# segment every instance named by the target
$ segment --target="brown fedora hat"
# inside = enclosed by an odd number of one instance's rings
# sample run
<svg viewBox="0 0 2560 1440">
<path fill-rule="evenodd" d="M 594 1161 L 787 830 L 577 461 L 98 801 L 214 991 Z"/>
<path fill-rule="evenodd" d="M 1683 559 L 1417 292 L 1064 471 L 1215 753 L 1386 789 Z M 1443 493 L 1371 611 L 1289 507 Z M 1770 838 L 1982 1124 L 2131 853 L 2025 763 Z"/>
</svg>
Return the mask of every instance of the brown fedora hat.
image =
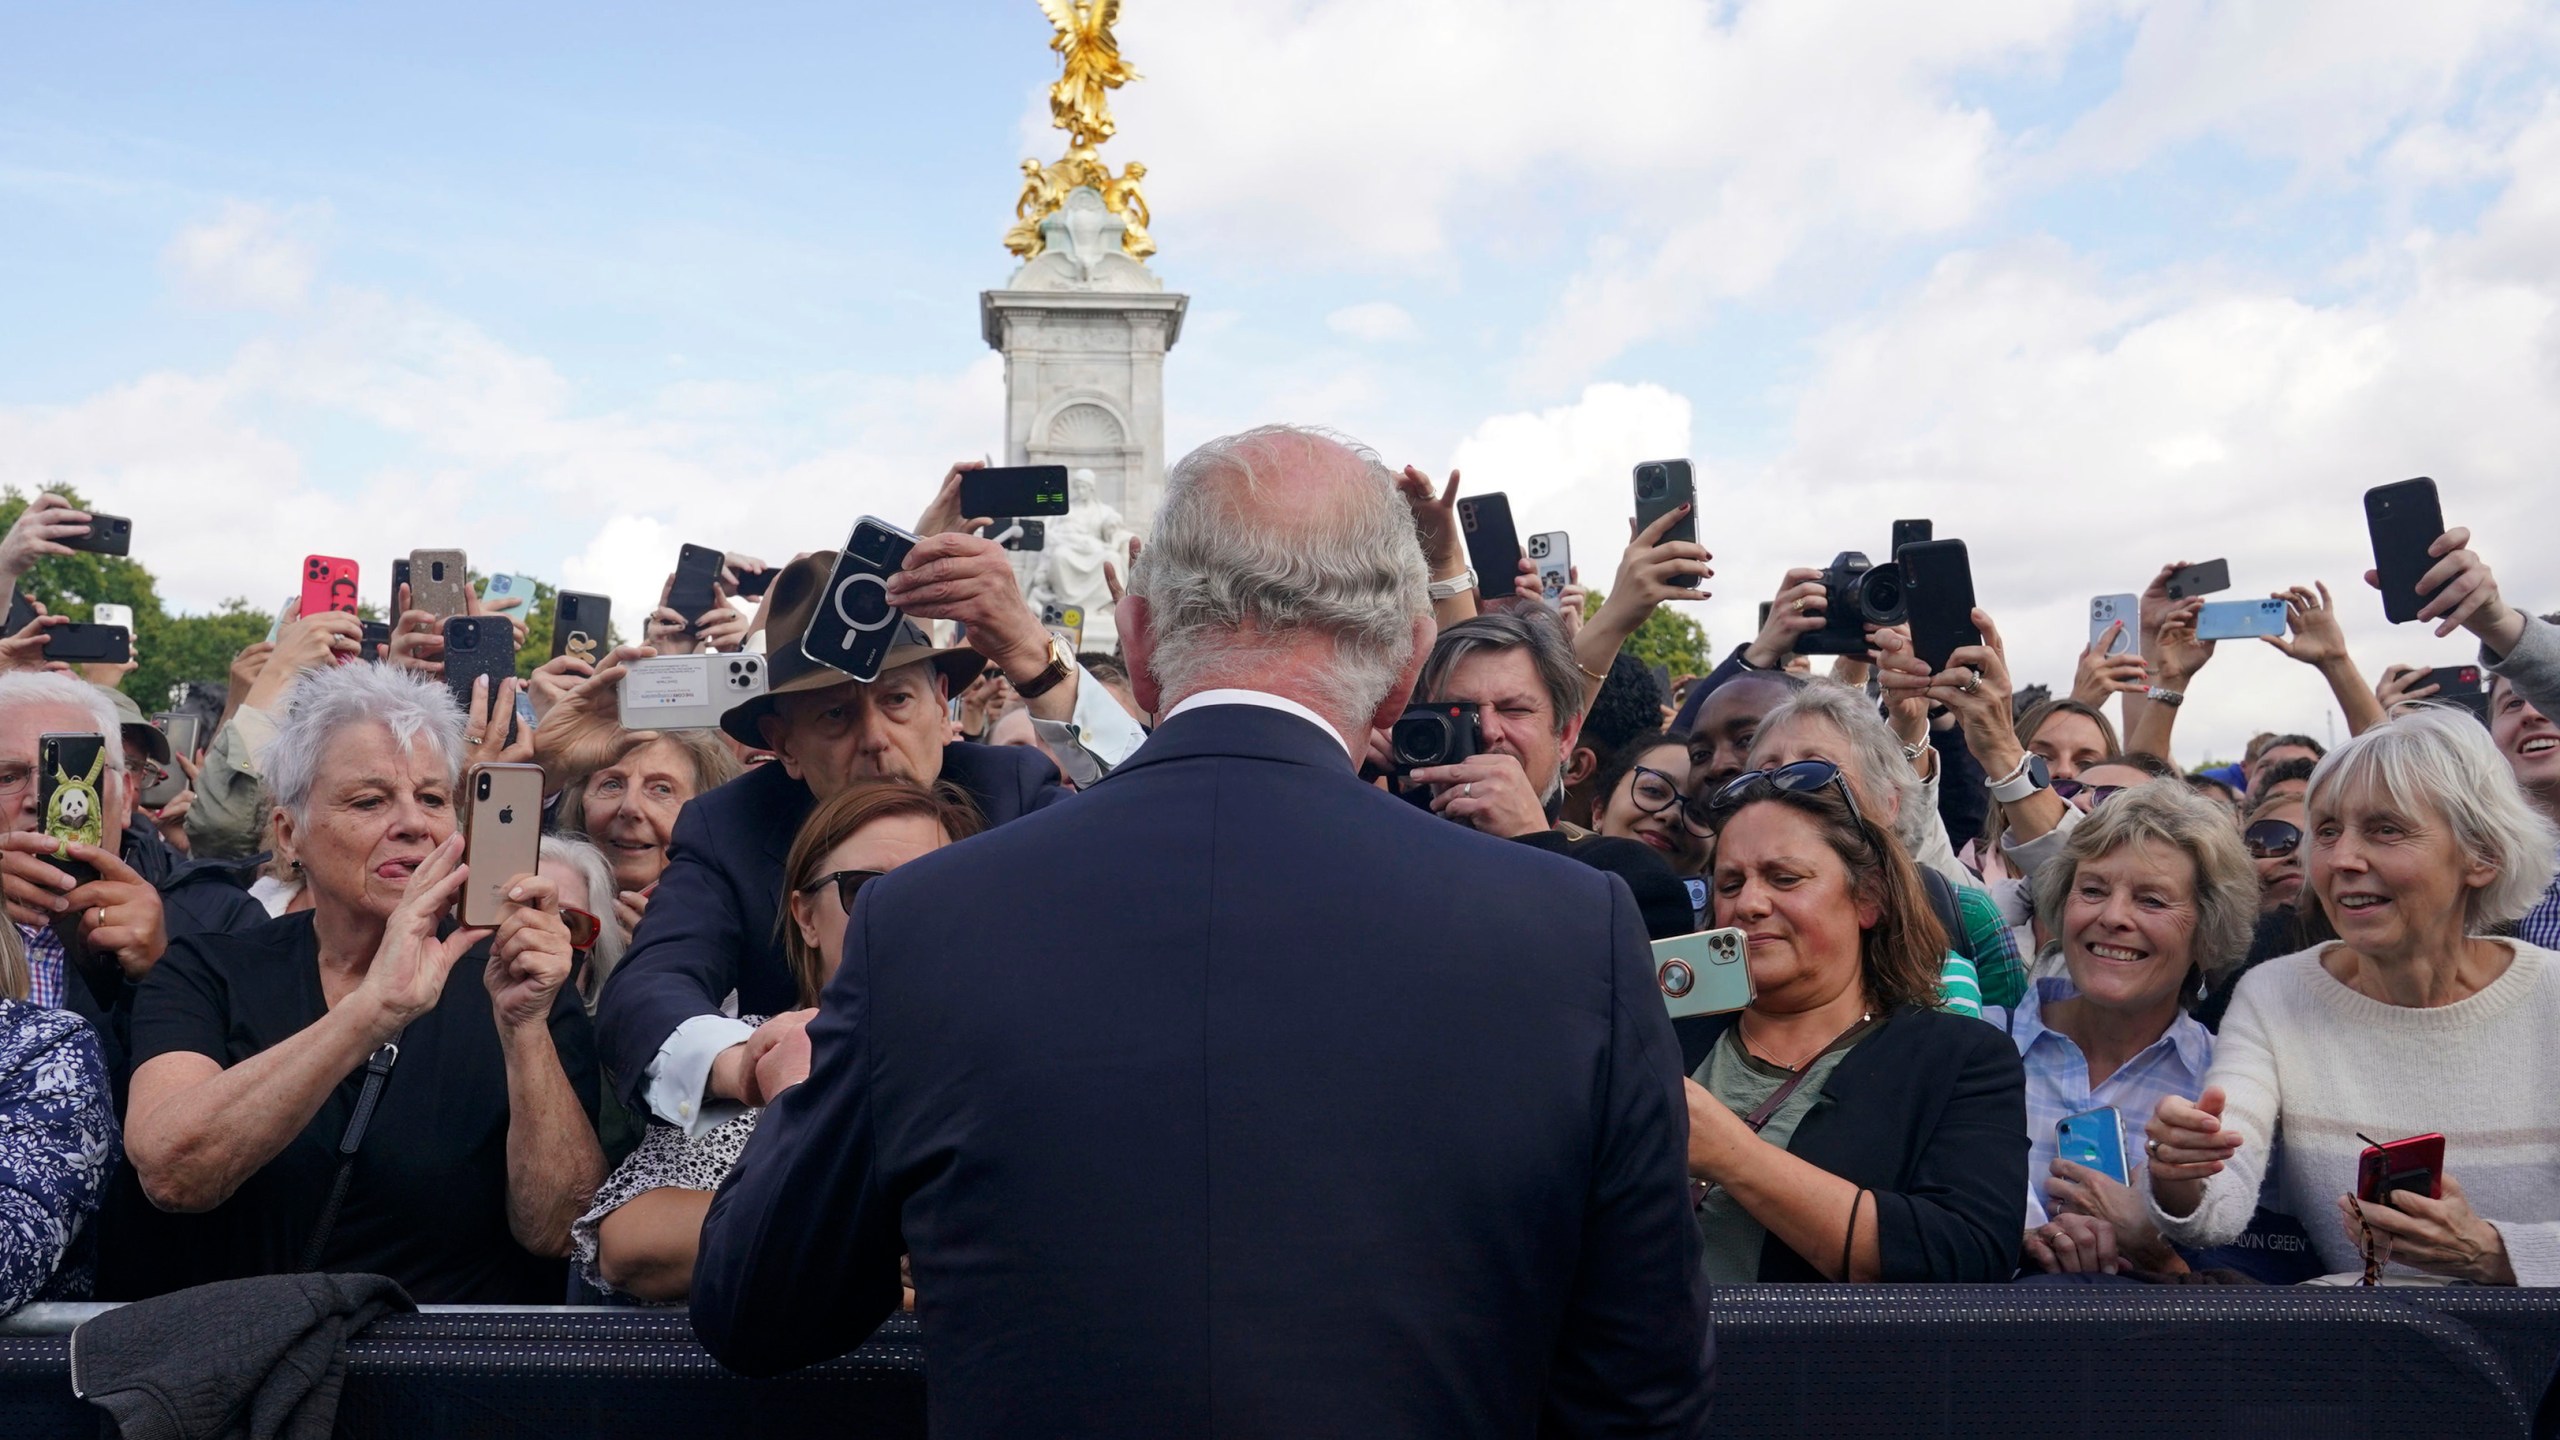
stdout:
<svg viewBox="0 0 2560 1440">
<path fill-rule="evenodd" d="M 760 749 L 768 748 L 758 722 L 773 710 L 774 696 L 820 690 L 855 682 L 847 673 L 807 657 L 801 642 L 820 603 L 839 552 L 828 550 L 802 555 L 783 568 L 768 589 L 756 626 L 766 637 L 767 692 L 730 708 L 721 717 L 722 730 L 745 745 Z M 955 694 L 977 678 L 987 662 L 980 653 L 964 645 L 937 647 L 920 624 L 901 616 L 898 637 L 882 663 L 881 674 L 920 661 L 931 661 Z"/>
</svg>

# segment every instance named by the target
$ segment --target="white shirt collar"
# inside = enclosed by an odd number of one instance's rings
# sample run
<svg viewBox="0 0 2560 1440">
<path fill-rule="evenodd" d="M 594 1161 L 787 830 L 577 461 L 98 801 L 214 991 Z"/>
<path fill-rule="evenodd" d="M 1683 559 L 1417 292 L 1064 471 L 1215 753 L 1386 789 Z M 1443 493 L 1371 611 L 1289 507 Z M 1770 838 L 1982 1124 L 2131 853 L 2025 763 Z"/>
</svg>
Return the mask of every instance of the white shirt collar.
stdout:
<svg viewBox="0 0 2560 1440">
<path fill-rule="evenodd" d="M 1219 705 L 1248 705 L 1281 711 L 1298 717 L 1316 726 L 1335 741 L 1356 766 L 1357 758 L 1348 743 L 1330 721 L 1301 703 L 1283 696 L 1247 688 L 1221 688 L 1198 692 L 1184 699 L 1161 717 L 1160 724 L 1193 710 Z"/>
</svg>

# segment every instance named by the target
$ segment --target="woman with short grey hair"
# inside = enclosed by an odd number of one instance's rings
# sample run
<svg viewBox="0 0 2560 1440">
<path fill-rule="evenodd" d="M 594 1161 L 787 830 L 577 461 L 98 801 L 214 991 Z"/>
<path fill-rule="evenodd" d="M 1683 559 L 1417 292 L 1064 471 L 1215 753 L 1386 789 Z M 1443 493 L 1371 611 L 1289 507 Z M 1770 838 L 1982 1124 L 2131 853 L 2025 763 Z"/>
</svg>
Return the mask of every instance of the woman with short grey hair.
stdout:
<svg viewBox="0 0 2560 1440">
<path fill-rule="evenodd" d="M 313 671 L 294 683 L 268 764 L 278 839 L 300 861 L 312 906 L 246 931 L 177 940 L 134 1001 L 127 1152 L 155 1214 L 128 1228 L 107 1260 L 123 1278 L 113 1293 L 150 1294 L 225 1278 L 313 1270 L 387 1273 L 422 1302 L 544 1302 L 562 1294 L 569 1226 L 604 1173 L 593 1125 L 598 1083 L 589 1020 L 568 980 L 573 957 L 553 880 L 535 873 L 511 877 L 497 927 L 457 927 L 448 915 L 468 876 L 456 815 L 463 757 L 463 714 L 441 685 L 396 667 L 356 664 Z"/>
<path fill-rule="evenodd" d="M 2560 1285 L 2560 1032 L 2560 955 L 2490 932 L 2526 912 L 2552 878 L 2560 835 L 2525 799 L 2483 727 L 2461 712 L 2429 710 L 2404 715 L 2357 736 L 2321 761 L 2309 784 L 2308 890 L 2334 926 L 2338 940 L 2254 967 L 2237 982 L 2204 1091 L 2194 1102 L 2164 1097 L 2148 1127 L 2152 1216 L 2171 1239 L 2184 1244 L 2226 1244 L 2242 1231 L 2271 1172 L 2279 1178 L 2267 1204 L 2300 1218 L 2332 1271 L 2418 1273 L 2488 1284 Z M 2364 1184 L 2365 1146 L 2423 1137 L 2423 1143 L 2383 1159 L 2384 1183 Z"/>
</svg>

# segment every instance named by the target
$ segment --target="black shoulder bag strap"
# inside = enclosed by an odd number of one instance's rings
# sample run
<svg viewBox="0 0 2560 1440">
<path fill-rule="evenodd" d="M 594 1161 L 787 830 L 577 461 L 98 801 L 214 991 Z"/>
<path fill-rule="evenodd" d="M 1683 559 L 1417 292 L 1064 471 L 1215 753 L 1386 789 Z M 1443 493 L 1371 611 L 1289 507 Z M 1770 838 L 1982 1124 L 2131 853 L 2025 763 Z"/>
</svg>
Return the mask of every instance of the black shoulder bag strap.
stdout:
<svg viewBox="0 0 2560 1440">
<path fill-rule="evenodd" d="M 1821 1051 L 1804 1063 L 1772 1094 L 1744 1118 L 1745 1124 L 1755 1135 L 1760 1132 L 1794 1091 L 1808 1078 L 1816 1063 L 1823 1057 L 1847 1047 L 1884 1020 L 1883 1014 L 1869 1014 L 1843 1032 Z"/>
<path fill-rule="evenodd" d="M 397 1039 L 379 1046 L 366 1063 L 364 1083 L 339 1145 L 340 1160 L 332 1187 L 304 1251 L 300 1271 L 317 1271 L 351 1182 L 356 1155 L 389 1076 L 400 1054 Z"/>
</svg>

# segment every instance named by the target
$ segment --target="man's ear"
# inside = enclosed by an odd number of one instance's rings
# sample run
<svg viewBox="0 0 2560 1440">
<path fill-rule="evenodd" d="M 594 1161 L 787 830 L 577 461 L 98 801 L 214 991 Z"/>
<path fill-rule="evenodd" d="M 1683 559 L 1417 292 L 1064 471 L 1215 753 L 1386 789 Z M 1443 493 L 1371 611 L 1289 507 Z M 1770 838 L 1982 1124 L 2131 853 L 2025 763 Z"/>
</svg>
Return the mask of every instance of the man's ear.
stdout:
<svg viewBox="0 0 2560 1440">
<path fill-rule="evenodd" d="M 1564 777 L 1567 787 L 1577 787 L 1590 780 L 1599 766 L 1599 757 L 1590 747 L 1576 746 L 1570 751 L 1566 764 Z"/>
<path fill-rule="evenodd" d="M 1427 664 L 1438 633 L 1436 621 L 1429 613 L 1415 616 L 1412 626 L 1414 641 L 1412 654 L 1402 674 L 1367 722 L 1370 729 L 1389 730 L 1411 702 L 1421 672 Z"/>
<path fill-rule="evenodd" d="M 1115 606 L 1115 617 L 1124 658 L 1129 672 L 1132 694 L 1140 709 L 1149 716 L 1162 714 L 1162 687 L 1152 669 L 1152 641 L 1147 602 L 1137 594 L 1124 594 Z"/>
<path fill-rule="evenodd" d="M 782 717 L 775 713 L 769 712 L 756 718 L 758 730 L 764 741 L 764 748 L 771 752 L 790 777 L 796 780 L 805 780 L 798 763 L 789 752 L 787 743 L 791 727 Z"/>
</svg>

